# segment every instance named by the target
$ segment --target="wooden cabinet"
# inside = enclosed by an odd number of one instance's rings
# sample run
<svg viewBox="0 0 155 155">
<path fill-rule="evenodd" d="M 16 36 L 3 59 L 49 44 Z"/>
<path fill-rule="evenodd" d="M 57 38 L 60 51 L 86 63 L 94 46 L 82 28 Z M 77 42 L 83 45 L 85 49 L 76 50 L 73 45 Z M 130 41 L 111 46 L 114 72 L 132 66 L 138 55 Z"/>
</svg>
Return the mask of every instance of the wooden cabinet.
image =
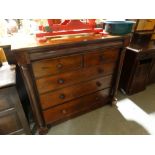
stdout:
<svg viewBox="0 0 155 155">
<path fill-rule="evenodd" d="M 147 85 L 155 82 L 155 42 L 151 40 L 152 34 L 154 33 L 155 23 L 155 19 L 149 19 L 143 20 L 145 19 L 143 19 L 138 20 L 129 46 L 126 51 L 123 67 L 120 82 L 120 89 L 124 91 L 125 93 L 130 95 L 131 94 L 137 93 L 141 91 L 145 90 Z"/>
<path fill-rule="evenodd" d="M 149 84 L 154 83 L 155 83 L 155 55 L 152 61 L 152 65 L 151 63 L 150 69 L 149 80 Z"/>
<path fill-rule="evenodd" d="M 152 41 L 147 44 L 133 44 L 128 47 L 126 51 L 124 62 L 123 66 L 122 71 L 120 82 L 120 88 L 130 95 L 145 90 L 147 85 L 155 82 L 155 43 Z"/>
<path fill-rule="evenodd" d="M 133 31 L 134 31 L 132 39 L 132 42 L 136 42 L 135 41 L 139 43 L 139 42 L 143 42 L 147 43 L 146 42 L 148 43 L 150 40 L 155 38 L 154 35 L 155 37 L 154 32 L 155 34 L 155 19 L 138 19 L 140 20 L 135 20 L 137 21 Z"/>
<path fill-rule="evenodd" d="M 137 21 L 137 26 L 135 30 L 138 31 L 150 31 L 154 30 L 155 24 L 155 19 L 141 19 Z"/>
<path fill-rule="evenodd" d="M 6 69 L 2 67 L 0 69 L 0 133 L 1 135 L 8 134 L 30 134 L 30 130 L 21 104 L 20 101 L 16 88 L 15 83 L 15 71 L 14 69 L 6 68 Z"/>
<path fill-rule="evenodd" d="M 95 38 L 91 40 L 67 43 L 52 45 L 37 47 L 13 50 L 18 64 L 22 73 L 29 97 L 37 125 L 38 125 L 39 133 L 42 134 L 47 132 L 47 126 L 55 124 L 89 111 L 102 106 L 109 103 L 116 103 L 116 96 L 123 58 L 125 52 L 124 47 L 128 44 L 127 40 L 129 40 L 129 36 L 118 36 L 106 39 L 101 38 L 96 40 Z"/>
</svg>

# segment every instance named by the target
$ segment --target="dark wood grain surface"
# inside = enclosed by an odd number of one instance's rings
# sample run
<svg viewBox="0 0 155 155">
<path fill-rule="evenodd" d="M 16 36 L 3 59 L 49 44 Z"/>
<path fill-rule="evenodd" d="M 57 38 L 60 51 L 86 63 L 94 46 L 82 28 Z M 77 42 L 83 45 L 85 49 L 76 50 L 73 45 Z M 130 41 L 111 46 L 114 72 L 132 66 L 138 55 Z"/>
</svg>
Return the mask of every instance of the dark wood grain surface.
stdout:
<svg viewBox="0 0 155 155">
<path fill-rule="evenodd" d="M 98 65 L 103 64 L 109 62 L 116 62 L 119 55 L 120 48 L 113 48 L 115 49 L 110 48 L 108 49 L 102 49 L 90 52 L 84 55 L 84 66 L 87 67 Z"/>
<path fill-rule="evenodd" d="M 45 109 L 52 106 L 64 103 L 65 102 L 79 97 L 82 96 L 98 91 L 106 88 L 110 87 L 112 82 L 112 76 L 106 76 L 101 78 L 89 81 L 84 82 L 82 83 L 78 83 L 72 86 L 68 87 L 52 92 L 50 92 L 46 94 L 41 95 L 40 98 L 41 104 L 43 109 Z"/>
<path fill-rule="evenodd" d="M 75 71 L 71 71 L 66 73 L 59 74 L 54 76 L 45 77 L 40 79 L 36 79 L 36 83 L 38 90 L 40 94 L 43 93 L 54 90 L 62 88 L 76 83 L 93 79 L 103 76 L 109 75 L 112 74 L 116 66 L 116 63 L 106 63 L 102 65 L 99 65 L 92 67 L 80 69 Z"/>
<path fill-rule="evenodd" d="M 109 100 L 109 95 L 110 89 L 105 89 L 105 90 L 97 92 L 96 93 L 85 96 L 72 101 L 68 102 L 68 104 L 64 104 L 53 108 L 51 109 L 46 110 L 43 112 L 45 120 L 47 124 L 55 123 L 57 121 L 66 120 L 68 118 L 72 117 L 78 113 L 81 113 L 83 111 L 88 111 L 94 106 L 99 107 L 101 105 L 107 104 Z"/>
<path fill-rule="evenodd" d="M 79 69 L 81 66 L 82 68 L 82 55 L 72 55 L 74 56 L 60 57 L 62 58 L 48 59 L 35 62 L 32 64 L 34 75 L 37 79 L 39 77 L 51 75 L 51 76 L 56 74 L 72 70 Z"/>
</svg>

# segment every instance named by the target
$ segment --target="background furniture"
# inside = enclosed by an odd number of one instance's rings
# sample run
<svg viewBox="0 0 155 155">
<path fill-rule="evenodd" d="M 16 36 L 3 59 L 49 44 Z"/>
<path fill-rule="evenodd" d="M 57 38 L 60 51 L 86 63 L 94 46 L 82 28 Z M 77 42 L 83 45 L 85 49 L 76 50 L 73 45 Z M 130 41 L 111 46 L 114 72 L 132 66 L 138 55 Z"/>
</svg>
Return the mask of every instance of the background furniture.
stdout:
<svg viewBox="0 0 155 155">
<path fill-rule="evenodd" d="M 155 27 L 155 19 L 138 19 L 140 20 L 136 20 L 136 22 L 133 32 L 133 36 L 131 42 L 132 43 L 141 43 L 145 44 L 149 42 L 151 39 L 152 38 L 153 40 L 154 35 L 155 31 L 154 33 Z"/>
<path fill-rule="evenodd" d="M 133 35 L 130 43 L 129 46 L 126 51 L 124 62 L 121 75 L 120 84 L 120 89 L 125 93 L 129 95 L 145 90 L 145 89 L 147 85 L 155 82 L 155 60 L 155 42 L 150 40 L 152 39 L 151 38 L 154 33 L 155 24 L 155 20 L 137 20 L 136 26 L 135 26 Z"/>
<path fill-rule="evenodd" d="M 135 27 L 135 31 L 140 31 L 138 32 L 143 31 L 154 31 L 155 21 L 155 19 L 140 19 L 136 21 L 138 22 L 137 23 Z"/>
<path fill-rule="evenodd" d="M 31 134 L 30 131 L 27 120 L 24 113 L 20 100 L 18 94 L 16 87 L 16 80 L 15 69 L 11 66 L 3 67 L 0 67 L 0 134 Z"/>
<path fill-rule="evenodd" d="M 34 122 L 32 114 L 32 110 L 30 106 L 30 102 L 28 97 L 24 83 L 21 73 L 19 69 L 19 67 L 16 62 L 14 55 L 11 49 L 11 45 L 2 45 L 4 46 L 0 46 L 0 48 L 3 48 L 6 58 L 7 61 L 9 65 L 16 65 L 16 69 L 15 67 L 16 71 L 15 70 L 16 74 L 16 86 L 20 100 L 22 104 L 23 109 L 24 111 L 29 124 L 32 124 L 30 125 L 32 129 L 33 127 L 32 123 L 33 125 L 34 123 L 32 122 Z"/>
<path fill-rule="evenodd" d="M 116 102 L 116 97 L 119 79 L 121 71 L 122 62 L 124 57 L 124 47 L 128 44 L 129 36 L 124 37 L 118 36 L 117 37 L 101 38 L 95 39 L 97 38 L 93 37 L 89 41 L 87 37 L 83 40 L 76 42 L 73 41 L 69 43 L 56 43 L 52 46 L 53 39 L 51 44 L 42 46 L 29 47 L 22 49 L 17 49 L 13 50 L 13 54 L 14 53 L 25 83 L 37 125 L 38 125 L 39 133 L 42 134 L 46 133 L 48 129 L 47 126 L 53 125 L 81 114 L 102 106 L 109 103 Z"/>
<path fill-rule="evenodd" d="M 148 42 L 150 43 L 144 44 L 133 44 L 128 47 L 127 48 L 126 52 L 123 66 L 122 71 L 120 82 L 120 88 L 125 91 L 126 94 L 132 94 L 145 90 L 145 89 L 147 85 L 155 82 L 155 42 L 153 41 Z"/>
</svg>

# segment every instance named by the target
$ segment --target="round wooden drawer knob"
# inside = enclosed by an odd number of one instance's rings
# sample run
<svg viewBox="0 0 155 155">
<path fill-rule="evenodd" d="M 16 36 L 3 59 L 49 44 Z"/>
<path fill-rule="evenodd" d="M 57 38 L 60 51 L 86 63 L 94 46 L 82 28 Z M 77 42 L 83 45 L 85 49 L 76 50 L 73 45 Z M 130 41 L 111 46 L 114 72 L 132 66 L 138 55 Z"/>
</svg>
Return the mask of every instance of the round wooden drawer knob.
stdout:
<svg viewBox="0 0 155 155">
<path fill-rule="evenodd" d="M 62 111 L 63 114 L 66 114 L 67 112 L 64 108 Z"/>
<path fill-rule="evenodd" d="M 64 66 L 63 65 L 59 63 L 58 65 L 57 63 L 57 68 L 60 69 Z"/>
<path fill-rule="evenodd" d="M 65 95 L 64 94 L 60 94 L 59 98 L 61 99 L 65 99 Z"/>
<path fill-rule="evenodd" d="M 58 83 L 61 84 L 65 83 L 64 82 L 64 79 L 58 79 Z"/>
<path fill-rule="evenodd" d="M 98 81 L 97 80 L 96 84 L 99 88 L 102 84 Z"/>
</svg>

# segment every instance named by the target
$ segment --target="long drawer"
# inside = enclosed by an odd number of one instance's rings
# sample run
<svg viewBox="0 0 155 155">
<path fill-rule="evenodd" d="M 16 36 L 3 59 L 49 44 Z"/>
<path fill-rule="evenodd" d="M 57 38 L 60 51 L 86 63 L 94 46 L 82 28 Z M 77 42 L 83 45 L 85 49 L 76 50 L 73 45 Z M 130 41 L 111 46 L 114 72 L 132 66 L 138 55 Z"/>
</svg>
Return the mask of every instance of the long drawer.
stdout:
<svg viewBox="0 0 155 155">
<path fill-rule="evenodd" d="M 41 78 L 40 79 L 36 79 L 36 83 L 38 90 L 40 94 L 43 93 L 54 90 L 62 88 L 67 86 L 78 82 L 85 81 L 102 76 L 104 76 L 109 75 L 113 73 L 116 65 L 116 63 L 104 63 L 106 64 L 95 66 L 96 67 L 85 68 L 80 70 L 69 72 L 66 73 L 53 76 Z"/>
<path fill-rule="evenodd" d="M 49 107 L 57 105 L 73 99 L 75 98 L 89 94 L 105 88 L 107 88 L 111 86 L 112 79 L 112 75 L 111 75 L 109 76 L 108 76 L 85 82 L 68 87 L 62 89 L 49 93 L 41 95 L 40 98 L 41 104 L 43 109 L 49 108 Z"/>
<path fill-rule="evenodd" d="M 114 48 L 116 49 L 109 48 L 111 49 L 105 49 L 101 50 L 101 49 L 97 51 L 93 52 L 90 52 L 84 55 L 84 66 L 86 67 L 95 66 L 93 65 L 98 65 L 109 62 L 116 62 L 118 59 L 120 49 L 118 48 Z"/>
<path fill-rule="evenodd" d="M 34 76 L 37 78 L 44 76 L 51 75 L 55 75 L 55 74 L 63 72 L 72 70 L 77 69 L 82 67 L 83 61 L 83 56 L 81 55 L 72 55 L 74 56 L 70 56 L 64 57 L 54 58 L 38 61 L 32 63 L 33 73 L 34 71 Z"/>
<path fill-rule="evenodd" d="M 56 107 L 48 109 L 48 110 L 43 111 L 43 113 L 46 124 L 49 124 L 59 120 L 64 119 L 68 117 L 70 117 L 78 113 L 88 109 L 91 109 L 91 107 L 95 106 L 99 103 L 103 105 L 107 103 L 109 101 L 109 97 L 110 89 L 104 89 L 106 90 L 99 91 L 93 94 L 88 95 L 77 99 Z"/>
</svg>

